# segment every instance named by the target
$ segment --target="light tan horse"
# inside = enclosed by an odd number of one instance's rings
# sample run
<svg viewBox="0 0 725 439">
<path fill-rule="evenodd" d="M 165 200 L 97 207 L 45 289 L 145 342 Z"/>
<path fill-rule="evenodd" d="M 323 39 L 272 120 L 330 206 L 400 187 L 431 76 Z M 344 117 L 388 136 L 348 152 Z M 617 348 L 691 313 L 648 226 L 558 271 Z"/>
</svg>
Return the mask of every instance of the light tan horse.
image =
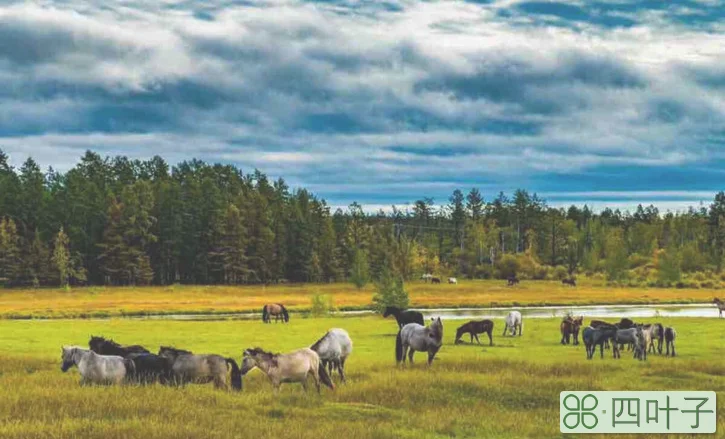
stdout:
<svg viewBox="0 0 725 439">
<path fill-rule="evenodd" d="M 244 350 L 241 370 L 242 374 L 247 374 L 252 368 L 256 367 L 266 374 L 273 386 L 275 393 L 277 393 L 282 383 L 295 382 L 300 382 L 306 392 L 308 376 L 312 376 L 313 380 L 319 394 L 320 391 L 320 381 L 334 391 L 335 387 L 325 369 L 322 365 L 318 354 L 310 348 L 305 348 L 284 354 L 275 354 L 264 351 L 260 347 Z"/>
<path fill-rule="evenodd" d="M 274 316 L 275 318 L 275 323 L 281 318 L 283 322 L 289 322 L 289 314 L 284 305 L 277 303 L 272 303 L 264 305 L 262 312 L 262 319 L 264 323 L 271 323 L 271 317 Z"/>
<path fill-rule="evenodd" d="M 723 311 L 725 311 L 725 302 L 724 302 L 718 298 L 714 298 L 713 303 L 715 303 L 718 309 L 719 313 L 719 318 L 722 318 L 723 316 Z"/>
</svg>

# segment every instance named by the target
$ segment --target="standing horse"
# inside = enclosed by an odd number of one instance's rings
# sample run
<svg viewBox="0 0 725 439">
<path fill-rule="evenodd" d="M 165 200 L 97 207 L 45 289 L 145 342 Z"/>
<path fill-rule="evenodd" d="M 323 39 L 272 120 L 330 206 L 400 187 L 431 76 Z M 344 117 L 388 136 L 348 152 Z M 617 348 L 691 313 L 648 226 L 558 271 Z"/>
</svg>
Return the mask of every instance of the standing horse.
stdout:
<svg viewBox="0 0 725 439">
<path fill-rule="evenodd" d="M 134 372 L 134 363 L 130 360 L 119 356 L 115 356 L 100 355 L 92 351 L 76 346 L 64 346 L 62 349 L 62 361 L 61 370 L 66 373 L 71 367 L 76 366 L 81 374 L 81 385 L 92 383 L 101 384 L 120 384 L 126 377 Z"/>
<path fill-rule="evenodd" d="M 343 383 L 346 381 L 344 372 L 344 368 L 347 357 L 351 354 L 353 345 L 348 333 L 344 329 L 334 328 L 328 331 L 325 335 L 309 348 L 317 353 L 322 364 L 323 369 L 329 365 L 329 372 L 331 378 L 333 367 L 336 367 Z"/>
<path fill-rule="evenodd" d="M 424 326 L 424 318 L 422 313 L 418 311 L 410 310 L 402 310 L 396 307 L 389 306 L 384 309 L 383 317 L 386 318 L 391 315 L 395 317 L 400 329 L 404 326 L 409 323 L 417 323 Z"/>
<path fill-rule="evenodd" d="M 271 304 L 267 304 L 263 307 L 262 314 L 262 318 L 263 322 L 267 323 L 271 323 L 271 316 L 275 316 L 275 324 L 281 318 L 283 322 L 289 322 L 289 314 L 286 308 L 282 304 L 276 303 Z"/>
<path fill-rule="evenodd" d="M 570 316 L 572 315 L 567 315 L 563 320 L 560 325 L 560 331 L 562 335 L 561 342 L 562 345 L 570 343 L 570 337 L 573 336 L 574 340 L 574 346 L 579 344 L 578 338 L 581 326 L 583 325 L 583 316 L 576 317 Z"/>
<path fill-rule="evenodd" d="M 453 277 L 449 277 L 448 280 L 448 284 L 457 284 L 457 278 Z"/>
<path fill-rule="evenodd" d="M 300 382 L 306 392 L 308 377 L 311 375 L 318 392 L 320 392 L 320 381 L 334 391 L 335 387 L 321 362 L 318 354 L 310 348 L 304 348 L 285 354 L 275 354 L 265 351 L 259 348 L 244 350 L 242 364 L 242 374 L 247 374 L 252 368 L 256 367 L 266 374 L 272 383 L 275 393 L 279 391 L 281 384 L 291 382 Z"/>
<path fill-rule="evenodd" d="M 618 351 L 617 346 L 614 340 L 616 338 L 617 328 L 613 325 L 603 324 L 605 325 L 600 325 L 596 328 L 590 327 L 585 328 L 582 335 L 583 341 L 584 342 L 587 354 L 587 359 L 592 359 L 597 347 L 598 344 L 600 348 L 600 356 L 603 360 L 603 355 L 604 345 L 608 340 L 612 339 L 613 355 L 618 355 Z"/>
<path fill-rule="evenodd" d="M 714 298 L 713 303 L 716 304 L 717 307 L 719 312 L 719 318 L 722 318 L 723 316 L 723 311 L 725 311 L 725 302 L 718 298 Z"/>
<path fill-rule="evenodd" d="M 430 279 L 432 284 L 439 284 L 441 283 L 441 279 L 438 277 L 431 277 L 431 279 Z"/>
<path fill-rule="evenodd" d="M 147 354 L 151 352 L 139 345 L 123 346 L 110 339 L 106 339 L 103 337 L 95 336 L 91 336 L 88 344 L 90 349 L 95 352 L 102 355 L 115 355 L 123 357 L 126 357 L 131 354 L 136 353 L 143 353 Z"/>
<path fill-rule="evenodd" d="M 422 275 L 420 279 L 424 281 L 426 283 L 433 277 L 432 274 L 428 273 L 426 273 Z"/>
<path fill-rule="evenodd" d="M 662 354 L 662 350 L 664 337 L 664 329 L 663 325 L 659 323 L 656 323 L 649 326 L 648 330 L 649 334 L 650 343 L 647 350 L 651 353 L 657 351 L 657 353 Z M 655 341 L 657 341 L 657 345 L 655 348 Z"/>
<path fill-rule="evenodd" d="M 633 347 L 634 357 L 635 359 L 646 360 L 646 353 L 645 337 L 641 325 L 633 328 L 625 329 L 618 329 L 616 335 L 616 342 L 621 345 L 625 343 L 631 343 Z M 615 358 L 621 358 L 621 355 L 617 349 L 615 356 Z"/>
<path fill-rule="evenodd" d="M 168 384 L 171 380 L 171 361 L 167 358 L 149 353 L 131 353 L 126 358 L 132 360 L 136 370 L 127 378 L 140 384 L 150 384 L 158 381 L 162 384 Z"/>
<path fill-rule="evenodd" d="M 664 329 L 664 336 L 666 347 L 666 356 L 670 356 L 670 346 L 672 349 L 672 354 L 673 358 L 676 355 L 675 348 L 676 330 L 672 327 L 668 327 Z"/>
<path fill-rule="evenodd" d="M 511 276 L 507 278 L 507 286 L 513 286 L 520 283 L 520 280 L 515 276 Z"/>
<path fill-rule="evenodd" d="M 407 353 L 408 361 L 412 364 L 415 351 L 428 352 L 428 365 L 430 366 L 436 354 L 442 345 L 443 331 L 442 319 L 438 318 L 432 319 L 432 323 L 427 327 L 416 323 L 410 323 L 404 326 L 398 333 L 396 337 L 396 360 L 398 364 L 405 363 L 405 358 Z"/>
<path fill-rule="evenodd" d="M 507 316 L 504 321 L 505 323 L 505 327 L 503 332 L 503 336 L 507 335 L 506 334 L 507 330 L 509 330 L 511 336 L 515 336 L 518 327 L 518 335 L 520 336 L 522 335 L 523 327 L 522 314 L 518 311 L 511 311 Z"/>
<path fill-rule="evenodd" d="M 229 388 L 227 374 L 231 365 L 231 387 L 235 390 L 242 390 L 242 375 L 236 362 L 231 358 L 227 358 L 214 354 L 196 355 L 189 351 L 168 347 L 162 346 L 159 351 L 159 356 L 168 359 L 171 365 L 171 376 L 174 381 L 179 384 L 194 383 L 207 383 L 213 381 L 216 388 Z"/>
<path fill-rule="evenodd" d="M 492 333 L 494 325 L 494 322 L 490 320 L 482 320 L 480 321 L 471 321 L 459 327 L 456 333 L 455 344 L 460 343 L 462 335 L 467 333 L 470 334 L 470 342 L 473 343 L 474 336 L 478 344 L 481 344 L 477 334 L 486 333 L 488 336 L 491 347 L 492 345 Z"/>
<path fill-rule="evenodd" d="M 565 285 L 569 285 L 573 287 L 576 287 L 576 280 L 573 278 L 564 278 L 566 279 L 562 279 L 562 284 Z"/>
</svg>

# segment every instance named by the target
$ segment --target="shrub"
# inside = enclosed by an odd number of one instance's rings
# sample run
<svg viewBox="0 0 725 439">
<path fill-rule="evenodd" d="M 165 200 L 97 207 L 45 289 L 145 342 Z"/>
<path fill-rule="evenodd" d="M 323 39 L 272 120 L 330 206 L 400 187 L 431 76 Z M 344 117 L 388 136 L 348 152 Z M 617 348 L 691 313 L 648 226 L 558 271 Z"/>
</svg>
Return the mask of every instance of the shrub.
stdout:
<svg viewBox="0 0 725 439">
<path fill-rule="evenodd" d="M 351 271 L 350 280 L 358 289 L 362 289 L 369 281 L 369 265 L 366 252 L 362 250 L 356 250 Z"/>
<path fill-rule="evenodd" d="M 563 266 L 556 266 L 553 272 L 553 276 L 555 280 L 561 280 L 565 279 L 569 277 L 569 274 L 567 268 Z"/>
<path fill-rule="evenodd" d="M 520 269 L 520 263 L 515 256 L 510 254 L 506 254 L 498 261 L 497 265 L 499 277 L 502 279 L 506 279 L 512 276 L 516 276 Z"/>
<path fill-rule="evenodd" d="M 387 306 L 394 306 L 403 309 L 409 308 L 409 296 L 404 287 L 404 283 L 401 277 L 392 275 L 389 270 L 386 269 L 380 279 L 376 284 L 377 292 L 373 297 L 373 307 L 381 313 Z"/>
<path fill-rule="evenodd" d="M 314 317 L 321 317 L 330 315 L 334 310 L 334 303 L 332 297 L 328 295 L 323 295 L 316 291 L 311 298 L 311 303 L 310 314 Z"/>
</svg>

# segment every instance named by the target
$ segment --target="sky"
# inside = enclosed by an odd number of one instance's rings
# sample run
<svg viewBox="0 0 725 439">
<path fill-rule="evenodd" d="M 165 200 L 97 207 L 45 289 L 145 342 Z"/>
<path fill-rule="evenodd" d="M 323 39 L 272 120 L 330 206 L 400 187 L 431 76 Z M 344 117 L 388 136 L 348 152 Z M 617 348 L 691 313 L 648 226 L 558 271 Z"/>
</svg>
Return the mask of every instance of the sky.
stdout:
<svg viewBox="0 0 725 439">
<path fill-rule="evenodd" d="M 257 168 L 273 177 L 282 177 L 293 187 L 306 187 L 336 207 L 358 201 L 370 210 L 409 203 L 426 196 L 445 204 L 453 189 L 479 188 L 486 199 L 521 187 L 538 194 L 552 205 L 584 204 L 629 209 L 641 202 L 673 211 L 711 201 L 725 175 L 725 3 L 716 0 L 486 1 L 241 1 L 214 0 L 164 1 L 73 1 L 1 2 L 0 24 L 0 145 L 17 167 L 30 155 L 43 166 L 66 171 L 88 150 L 143 159 L 159 154 L 172 164 L 191 158 L 238 165 L 247 173 Z"/>
</svg>

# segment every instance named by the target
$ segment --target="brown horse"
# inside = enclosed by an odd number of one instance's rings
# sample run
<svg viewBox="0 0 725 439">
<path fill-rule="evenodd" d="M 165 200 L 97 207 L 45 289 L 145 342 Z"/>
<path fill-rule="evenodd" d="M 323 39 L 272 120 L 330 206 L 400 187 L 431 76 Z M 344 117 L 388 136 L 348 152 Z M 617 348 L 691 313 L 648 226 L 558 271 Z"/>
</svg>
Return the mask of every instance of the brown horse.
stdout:
<svg viewBox="0 0 725 439">
<path fill-rule="evenodd" d="M 478 344 L 481 344 L 477 334 L 487 333 L 491 347 L 492 345 L 492 333 L 494 325 L 494 322 L 490 320 L 482 320 L 480 321 L 471 321 L 459 327 L 456 334 L 455 343 L 456 344 L 460 343 L 462 335 L 469 333 L 471 338 L 470 342 L 473 343 L 474 336 Z"/>
<path fill-rule="evenodd" d="M 572 334 L 574 338 L 574 346 L 579 344 L 578 338 L 581 326 L 583 325 L 583 316 L 576 317 L 570 316 L 566 316 L 563 320 L 560 325 L 560 330 L 562 335 L 561 344 L 569 344 Z"/>
<path fill-rule="evenodd" d="M 283 322 L 289 322 L 289 314 L 285 307 L 281 304 L 277 303 L 273 303 L 271 304 L 267 304 L 263 307 L 262 314 L 262 319 L 264 323 L 271 323 L 271 316 L 275 316 L 275 324 L 281 318 Z"/>
<path fill-rule="evenodd" d="M 723 311 L 725 311 L 725 302 L 724 302 L 718 298 L 713 299 L 713 303 L 717 305 L 719 313 L 719 318 L 722 318 L 723 316 Z"/>
</svg>

